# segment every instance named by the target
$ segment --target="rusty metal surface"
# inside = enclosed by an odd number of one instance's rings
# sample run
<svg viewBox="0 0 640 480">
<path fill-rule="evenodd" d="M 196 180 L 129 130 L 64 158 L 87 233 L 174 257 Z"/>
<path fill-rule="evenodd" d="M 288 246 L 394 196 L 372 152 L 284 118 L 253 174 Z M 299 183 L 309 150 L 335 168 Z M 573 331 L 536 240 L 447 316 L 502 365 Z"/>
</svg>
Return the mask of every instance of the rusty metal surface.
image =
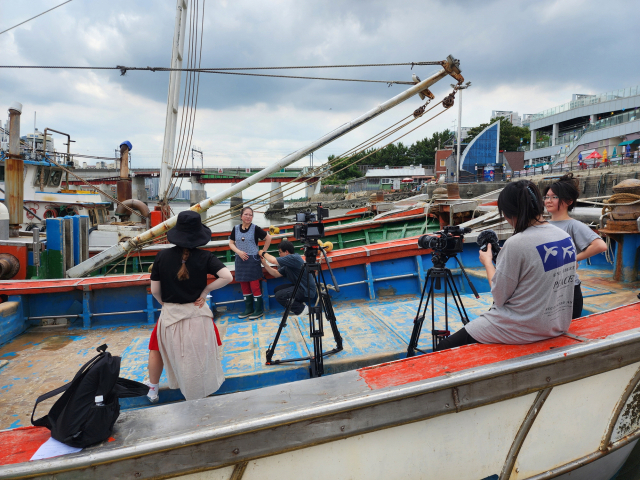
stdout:
<svg viewBox="0 0 640 480">
<path fill-rule="evenodd" d="M 24 164 L 20 154 L 20 122 L 21 112 L 14 109 L 9 109 L 9 154 L 6 159 L 5 164 L 5 204 L 9 211 L 10 237 L 18 237 L 20 226 L 23 220 L 24 182 Z"/>
</svg>

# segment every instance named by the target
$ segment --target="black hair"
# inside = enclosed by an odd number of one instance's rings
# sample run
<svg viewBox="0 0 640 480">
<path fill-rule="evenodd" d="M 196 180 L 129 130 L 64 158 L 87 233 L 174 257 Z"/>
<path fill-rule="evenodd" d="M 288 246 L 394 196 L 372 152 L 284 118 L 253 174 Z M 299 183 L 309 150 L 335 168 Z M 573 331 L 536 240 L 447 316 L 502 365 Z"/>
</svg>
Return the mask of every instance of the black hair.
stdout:
<svg viewBox="0 0 640 480">
<path fill-rule="evenodd" d="M 252 208 L 250 207 L 246 207 L 242 208 L 241 212 L 241 216 L 243 215 L 246 210 L 250 210 L 252 213 L 253 214 L 254 212 Z"/>
<path fill-rule="evenodd" d="M 546 193 L 548 195 L 549 190 L 558 197 L 559 201 L 567 205 L 568 211 L 571 211 L 575 206 L 577 200 L 580 194 L 577 184 L 577 180 L 573 178 L 573 173 L 568 173 L 560 178 L 560 179 L 549 186 Z"/>
<path fill-rule="evenodd" d="M 544 208 L 540 192 L 536 185 L 530 181 L 526 180 L 520 180 L 520 181 L 509 183 L 500 194 L 498 200 L 498 209 L 501 216 L 511 219 L 515 218 L 514 233 L 516 234 L 522 232 L 534 223 L 543 223 L 537 219 L 543 214 Z"/>
<path fill-rule="evenodd" d="M 283 240 L 279 243 L 278 247 L 281 252 L 288 252 L 289 254 L 293 254 L 294 252 L 294 247 L 293 243 L 288 240 Z"/>
</svg>

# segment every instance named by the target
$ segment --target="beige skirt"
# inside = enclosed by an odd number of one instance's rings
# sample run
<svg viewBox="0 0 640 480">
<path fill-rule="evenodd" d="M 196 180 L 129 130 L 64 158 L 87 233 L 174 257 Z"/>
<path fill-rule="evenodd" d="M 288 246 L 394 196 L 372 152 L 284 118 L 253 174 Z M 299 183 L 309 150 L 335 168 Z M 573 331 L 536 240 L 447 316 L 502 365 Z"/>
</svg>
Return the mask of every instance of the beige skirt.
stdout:
<svg viewBox="0 0 640 480">
<path fill-rule="evenodd" d="M 163 360 L 169 383 L 171 389 L 179 388 L 187 401 L 206 397 L 219 389 L 224 380 L 224 376 L 215 333 L 212 321 L 212 311 L 205 305 L 201 309 L 192 304 L 178 304 L 164 303 L 158 323 L 158 340 L 159 350 Z"/>
</svg>

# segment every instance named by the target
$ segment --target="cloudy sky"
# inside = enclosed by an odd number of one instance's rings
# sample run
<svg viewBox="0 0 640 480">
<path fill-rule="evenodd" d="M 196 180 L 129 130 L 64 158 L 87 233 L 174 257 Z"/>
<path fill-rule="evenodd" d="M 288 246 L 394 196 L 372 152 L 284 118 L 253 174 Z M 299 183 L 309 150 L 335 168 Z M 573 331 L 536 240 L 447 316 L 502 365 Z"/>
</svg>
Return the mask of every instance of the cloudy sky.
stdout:
<svg viewBox="0 0 640 480">
<path fill-rule="evenodd" d="M 534 113 L 570 100 L 572 93 L 599 93 L 640 84 L 637 44 L 637 0 L 582 1 L 578 0 L 503 1 L 499 0 L 392 1 L 209 0 L 205 1 L 202 67 L 236 67 L 384 63 L 441 60 L 450 54 L 460 59 L 462 74 L 474 84 L 464 93 L 462 126 L 472 126 L 488 121 L 492 109 Z M 205 166 L 264 166 L 303 146 L 402 91 L 405 86 L 201 74 L 193 145 L 203 150 Z M 125 139 L 132 141 L 134 166 L 157 166 L 161 157 L 169 73 L 159 73 L 77 70 L 0 70 L 0 101 L 3 125 L 8 107 L 14 100 L 23 103 L 22 134 L 32 131 L 35 111 L 39 130 L 49 127 L 70 133 L 75 141 L 72 152 L 113 157 L 114 149 Z M 1 65 L 146 66 L 169 66 L 176 5 L 174 0 L 76 0 L 0 36 Z M 421 102 L 416 98 L 315 153 L 316 163 L 346 150 L 413 111 Z M 387 80 L 411 80 L 410 66 L 401 67 L 288 71 L 282 73 Z M 63 0 L 0 0 L 0 31 L 57 5 Z M 457 117 L 457 106 L 401 141 L 409 144 L 435 131 L 453 127 Z M 449 91 L 451 80 L 447 77 L 432 88 L 438 99 Z M 424 79 L 438 68 L 424 66 L 412 70 Z"/>
</svg>

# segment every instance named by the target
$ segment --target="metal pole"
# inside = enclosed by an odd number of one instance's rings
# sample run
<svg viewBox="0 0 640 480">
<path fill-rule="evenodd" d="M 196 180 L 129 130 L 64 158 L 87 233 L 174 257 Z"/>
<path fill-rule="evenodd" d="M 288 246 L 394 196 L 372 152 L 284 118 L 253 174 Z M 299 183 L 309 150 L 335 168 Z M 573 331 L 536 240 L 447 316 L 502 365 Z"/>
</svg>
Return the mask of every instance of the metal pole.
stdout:
<svg viewBox="0 0 640 480">
<path fill-rule="evenodd" d="M 6 197 L 5 204 L 9 211 L 9 233 L 10 237 L 18 237 L 20 228 L 23 218 L 24 182 L 24 165 L 23 160 L 20 154 L 20 120 L 22 109 L 22 105 L 16 101 L 9 107 L 9 154 L 5 163 L 5 181 Z"/>
<path fill-rule="evenodd" d="M 458 112 L 457 140 L 457 151 L 456 162 L 455 181 L 459 183 L 460 161 L 461 139 L 461 122 L 462 100 L 462 89 L 460 89 L 458 93 L 459 97 L 458 98 L 458 103 L 459 107 Z"/>
<path fill-rule="evenodd" d="M 34 110 L 34 134 L 32 148 L 33 159 L 36 160 L 36 117 L 36 113 Z"/>
<path fill-rule="evenodd" d="M 159 197 L 160 201 L 164 200 L 165 193 L 169 186 L 171 180 L 174 155 L 179 99 L 181 76 L 181 72 L 173 70 L 170 75 L 165 126 L 162 159 L 160 170 Z M 176 13 L 171 61 L 171 68 L 179 69 L 182 68 L 184 45 L 184 38 L 186 25 L 187 5 L 186 0 L 177 0 Z"/>
<path fill-rule="evenodd" d="M 448 73 L 446 69 L 442 69 L 427 79 L 413 86 L 362 115 L 327 134 L 309 145 L 285 157 L 279 161 L 221 192 L 189 208 L 199 213 L 224 200 L 232 197 L 236 194 L 266 178 L 270 175 L 295 162 L 378 116 L 388 110 L 396 106 L 444 78 Z M 67 276 L 74 278 L 86 276 L 95 270 L 120 258 L 140 244 L 165 233 L 175 226 L 177 219 L 176 215 L 151 229 L 125 242 L 115 245 L 67 271 Z M 454 63 L 455 59 L 448 57 L 446 67 L 450 69 L 455 66 L 454 73 L 460 76 Z"/>
</svg>

